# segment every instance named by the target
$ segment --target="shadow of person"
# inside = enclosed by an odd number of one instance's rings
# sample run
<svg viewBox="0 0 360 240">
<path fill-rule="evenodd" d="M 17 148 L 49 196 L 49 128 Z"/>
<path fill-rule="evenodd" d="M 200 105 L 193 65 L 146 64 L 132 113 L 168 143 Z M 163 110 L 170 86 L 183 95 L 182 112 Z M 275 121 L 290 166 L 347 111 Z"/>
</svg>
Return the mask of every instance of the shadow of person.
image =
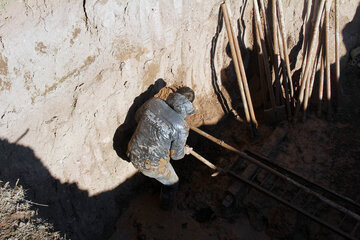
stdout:
<svg viewBox="0 0 360 240">
<path fill-rule="evenodd" d="M 360 89 L 360 68 L 355 65 L 360 64 L 360 59 L 352 63 L 355 60 L 351 58 L 350 54 L 352 50 L 360 46 L 360 33 L 359 29 L 360 23 L 360 3 L 359 3 L 355 14 L 353 18 L 350 22 L 346 24 L 342 31 L 343 41 L 346 49 L 346 53 L 340 60 L 340 66 L 341 72 L 339 85 L 337 91 L 338 103 L 338 107 L 339 113 L 337 117 L 341 118 L 350 119 L 357 121 L 360 115 L 360 95 L 358 94 Z M 332 68 L 332 72 L 335 73 L 335 63 L 331 66 Z M 336 83 L 331 85 L 335 87 Z M 358 54 L 358 59 L 360 56 Z"/>
<path fill-rule="evenodd" d="M 342 65 L 346 63 L 350 54 L 350 51 L 354 48 L 359 46 L 360 44 L 360 33 L 359 29 L 360 23 L 360 2 L 353 18 L 343 29 L 342 33 L 343 37 L 343 41 L 347 52 L 341 61 Z"/>
<path fill-rule="evenodd" d="M 135 113 L 141 106 L 143 104 L 152 97 L 159 92 L 162 88 L 166 86 L 166 82 L 162 78 L 156 80 L 154 84 L 150 85 L 148 89 L 140 95 L 134 99 L 132 106 L 130 107 L 127 115 L 123 123 L 117 129 L 113 137 L 113 148 L 116 152 L 119 157 L 124 160 L 129 161 L 128 157 L 126 155 L 127 147 L 130 140 L 136 128 Z"/>
<path fill-rule="evenodd" d="M 53 225 L 55 231 L 59 231 L 61 235 L 71 239 L 108 239 L 114 230 L 115 223 L 122 210 L 126 208 L 133 195 L 137 193 L 139 189 L 147 186 L 144 182 L 145 177 L 141 174 L 137 173 L 112 190 L 97 194 L 90 197 L 88 191 L 79 189 L 77 184 L 64 182 L 52 176 L 48 169 L 43 164 L 41 159 L 36 156 L 33 150 L 29 147 L 18 144 L 19 140 L 27 133 L 28 129 L 19 139 L 12 143 L 5 139 L 0 138 L 0 180 L 4 182 L 9 182 L 10 186 L 14 186 L 18 180 L 20 185 L 26 189 L 26 199 L 34 203 L 34 209 L 38 209 L 38 216 L 46 220 Z M 136 111 L 144 102 L 150 98 L 166 85 L 163 79 L 159 79 L 153 84 L 147 90 L 135 99 L 133 104 L 130 108 L 124 122 L 115 133 L 114 138 L 114 149 L 120 157 L 125 155 L 127 143 L 124 139 L 130 138 L 135 125 L 134 115 Z"/>
<path fill-rule="evenodd" d="M 114 230 L 114 225 L 122 209 L 126 208 L 132 195 L 138 191 L 137 187 L 145 179 L 140 174 L 136 174 L 112 190 L 91 197 L 86 190 L 82 190 L 74 183 L 64 183 L 58 179 L 53 177 L 48 170 L 42 163 L 41 159 L 36 156 L 31 148 L 14 143 L 10 143 L 8 140 L 0 138 L 0 180 L 4 182 L 9 182 L 13 188 L 19 179 L 19 184 L 23 186 L 26 192 L 26 200 L 33 202 L 32 209 L 38 211 L 38 216 L 54 226 L 54 230 L 65 236 L 69 239 L 106 239 L 111 235 Z"/>
<path fill-rule="evenodd" d="M 179 189 L 176 195 L 174 207 L 171 211 L 164 211 L 156 207 L 160 202 L 158 196 L 154 193 L 153 189 L 146 188 L 133 198 L 129 206 L 118 219 L 117 228 L 110 240 L 131 239 L 167 239 L 171 236 L 176 236 L 176 239 L 218 239 L 219 234 L 211 234 L 210 232 L 218 233 L 226 230 L 218 228 L 218 223 L 212 224 L 213 220 L 218 217 L 223 218 L 221 203 L 224 191 L 227 187 L 228 177 L 224 175 L 215 178 L 211 176 L 213 170 L 205 165 L 194 157 L 190 155 L 185 155 L 183 159 L 170 162 L 179 177 Z M 244 125 L 229 115 L 226 115 L 217 123 L 213 125 L 204 125 L 199 128 L 233 145 L 238 144 L 243 144 L 243 139 L 247 135 L 244 130 Z M 228 163 L 227 159 L 223 161 L 218 159 L 220 155 L 225 158 L 234 155 L 232 152 L 225 150 L 216 144 L 190 130 L 187 142 L 198 153 L 215 164 L 223 167 Z M 199 224 L 207 222 L 206 232 Z M 160 185 L 157 181 L 153 186 Z M 227 128 L 231 125 L 232 131 Z M 148 182 L 153 179 L 147 178 Z"/>
</svg>

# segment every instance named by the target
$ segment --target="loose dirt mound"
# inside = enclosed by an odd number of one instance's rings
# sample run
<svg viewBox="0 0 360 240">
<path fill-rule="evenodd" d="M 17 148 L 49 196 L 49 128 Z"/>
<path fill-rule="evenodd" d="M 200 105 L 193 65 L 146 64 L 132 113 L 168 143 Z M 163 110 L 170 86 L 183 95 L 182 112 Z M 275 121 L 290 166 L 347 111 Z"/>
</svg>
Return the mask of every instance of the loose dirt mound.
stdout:
<svg viewBox="0 0 360 240">
<path fill-rule="evenodd" d="M 0 220 L 1 218 L 0 227 L 0 239 L 30 239 L 37 240 L 35 239 L 46 240 L 65 240 L 58 232 L 54 232 L 51 225 L 45 221 L 37 217 L 37 213 L 34 209 L 35 204 L 27 200 L 26 201 L 25 192 L 22 187 L 17 185 L 13 188 L 9 186 L 9 182 L 4 184 L 0 180 Z"/>
</svg>

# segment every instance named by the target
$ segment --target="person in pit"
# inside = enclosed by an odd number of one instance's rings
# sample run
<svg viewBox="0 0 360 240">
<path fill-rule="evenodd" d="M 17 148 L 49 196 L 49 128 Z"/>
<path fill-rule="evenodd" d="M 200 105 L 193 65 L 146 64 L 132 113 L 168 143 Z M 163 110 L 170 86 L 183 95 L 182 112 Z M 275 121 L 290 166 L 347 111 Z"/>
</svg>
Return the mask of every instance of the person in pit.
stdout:
<svg viewBox="0 0 360 240">
<path fill-rule="evenodd" d="M 170 159 L 175 160 L 179 160 L 183 158 L 185 154 L 189 154 L 193 148 L 186 146 L 189 131 L 189 127 L 185 119 L 188 116 L 194 114 L 194 108 L 192 103 L 195 97 L 194 91 L 188 87 L 181 87 L 175 93 L 171 93 L 165 101 L 159 98 L 153 97 L 142 105 L 136 113 L 135 118 L 138 124 L 136 129 L 128 145 L 127 155 L 134 167 L 147 177 L 153 178 L 162 183 L 161 196 L 161 208 L 168 210 L 172 208 L 176 192 L 178 188 L 179 179 L 173 167 L 170 162 Z"/>
</svg>

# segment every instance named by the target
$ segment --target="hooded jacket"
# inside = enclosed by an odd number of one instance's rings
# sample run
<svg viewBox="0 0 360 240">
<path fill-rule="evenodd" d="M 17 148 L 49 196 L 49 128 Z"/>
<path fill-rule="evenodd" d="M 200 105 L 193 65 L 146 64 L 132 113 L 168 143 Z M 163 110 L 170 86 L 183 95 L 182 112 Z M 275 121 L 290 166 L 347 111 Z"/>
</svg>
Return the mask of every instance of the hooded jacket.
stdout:
<svg viewBox="0 0 360 240">
<path fill-rule="evenodd" d="M 149 161 L 152 167 L 157 167 L 161 158 L 169 162 L 170 158 L 174 160 L 178 160 L 184 158 L 184 148 L 189 132 L 189 128 L 185 120 L 187 116 L 194 113 L 194 109 L 192 103 L 184 96 L 178 93 L 171 93 L 167 99 L 166 102 L 158 98 L 152 98 L 142 105 L 142 106 L 136 113 L 135 119 L 138 123 L 137 127 L 129 143 L 127 154 L 134 166 L 139 169 L 146 169 L 149 167 L 144 164 Z"/>
</svg>

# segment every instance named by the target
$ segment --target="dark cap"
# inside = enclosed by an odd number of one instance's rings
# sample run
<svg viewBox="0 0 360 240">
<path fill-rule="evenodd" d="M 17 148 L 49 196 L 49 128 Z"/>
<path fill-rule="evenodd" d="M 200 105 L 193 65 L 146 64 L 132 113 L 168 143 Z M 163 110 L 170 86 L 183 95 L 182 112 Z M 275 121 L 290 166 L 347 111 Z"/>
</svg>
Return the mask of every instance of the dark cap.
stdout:
<svg viewBox="0 0 360 240">
<path fill-rule="evenodd" d="M 182 94 L 183 95 L 191 102 L 193 102 L 195 98 L 195 94 L 194 91 L 190 88 L 185 86 L 183 87 L 179 87 L 181 88 L 177 89 L 176 93 Z"/>
</svg>

